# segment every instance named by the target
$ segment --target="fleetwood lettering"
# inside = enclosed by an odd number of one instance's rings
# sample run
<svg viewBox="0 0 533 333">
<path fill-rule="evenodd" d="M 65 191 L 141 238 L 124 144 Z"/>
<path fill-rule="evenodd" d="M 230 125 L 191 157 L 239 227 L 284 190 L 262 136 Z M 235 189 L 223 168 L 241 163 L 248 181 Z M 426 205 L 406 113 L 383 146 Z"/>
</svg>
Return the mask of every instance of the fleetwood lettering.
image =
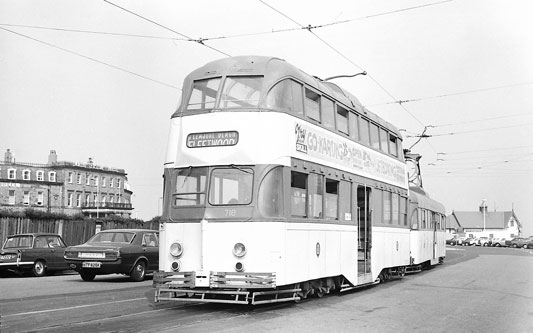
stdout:
<svg viewBox="0 0 533 333">
<path fill-rule="evenodd" d="M 211 147 L 226 146 L 232 146 L 237 144 L 239 139 L 239 133 L 236 131 L 226 131 L 222 132 L 212 132 L 196 133 L 192 133 L 187 136 L 187 147 L 190 148 Z"/>
</svg>

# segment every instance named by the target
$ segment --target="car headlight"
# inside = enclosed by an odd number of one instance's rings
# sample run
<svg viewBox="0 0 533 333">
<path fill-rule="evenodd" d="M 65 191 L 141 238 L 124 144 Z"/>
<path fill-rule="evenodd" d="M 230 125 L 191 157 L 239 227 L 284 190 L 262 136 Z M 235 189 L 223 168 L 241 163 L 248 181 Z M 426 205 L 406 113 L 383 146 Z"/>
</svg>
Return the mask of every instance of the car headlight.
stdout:
<svg viewBox="0 0 533 333">
<path fill-rule="evenodd" d="M 233 253 L 235 256 L 240 258 L 245 256 L 246 254 L 246 248 L 244 244 L 240 243 L 236 243 L 233 248 Z"/>
<path fill-rule="evenodd" d="M 181 256 L 183 252 L 183 248 L 182 244 L 178 242 L 175 242 L 170 245 L 170 254 L 175 257 L 177 257 Z"/>
</svg>

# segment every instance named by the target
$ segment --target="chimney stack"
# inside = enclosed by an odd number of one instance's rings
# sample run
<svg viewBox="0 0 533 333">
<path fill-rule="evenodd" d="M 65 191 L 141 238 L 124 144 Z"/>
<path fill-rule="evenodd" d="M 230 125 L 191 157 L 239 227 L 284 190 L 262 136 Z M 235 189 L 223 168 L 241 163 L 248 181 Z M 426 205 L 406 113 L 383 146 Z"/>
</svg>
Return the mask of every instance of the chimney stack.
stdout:
<svg viewBox="0 0 533 333">
<path fill-rule="evenodd" d="M 55 150 L 50 150 L 50 153 L 48 159 L 48 164 L 51 165 L 56 164 L 57 162 L 57 155 Z"/>
<path fill-rule="evenodd" d="M 4 158 L 4 162 L 7 163 L 14 163 L 14 157 L 10 150 L 11 149 L 7 149 L 7 151 L 5 153 Z"/>
</svg>

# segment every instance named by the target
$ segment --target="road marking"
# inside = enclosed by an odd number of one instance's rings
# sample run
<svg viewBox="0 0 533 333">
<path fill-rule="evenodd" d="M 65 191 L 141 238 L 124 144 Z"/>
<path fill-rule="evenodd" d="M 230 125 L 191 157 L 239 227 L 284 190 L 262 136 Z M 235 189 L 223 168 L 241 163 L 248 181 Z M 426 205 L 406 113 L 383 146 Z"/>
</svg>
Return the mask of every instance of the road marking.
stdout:
<svg viewBox="0 0 533 333">
<path fill-rule="evenodd" d="M 21 316 L 26 315 L 30 315 L 46 313 L 59 311 L 70 310 L 88 307 L 98 306 L 112 304 L 128 302 L 141 300 L 145 300 L 147 298 L 136 298 L 134 299 L 130 299 L 118 301 L 100 303 L 94 304 L 82 305 L 64 308 L 52 309 L 37 311 L 28 312 L 20 313 L 5 315 L 2 316 L 3 318 Z"/>
</svg>

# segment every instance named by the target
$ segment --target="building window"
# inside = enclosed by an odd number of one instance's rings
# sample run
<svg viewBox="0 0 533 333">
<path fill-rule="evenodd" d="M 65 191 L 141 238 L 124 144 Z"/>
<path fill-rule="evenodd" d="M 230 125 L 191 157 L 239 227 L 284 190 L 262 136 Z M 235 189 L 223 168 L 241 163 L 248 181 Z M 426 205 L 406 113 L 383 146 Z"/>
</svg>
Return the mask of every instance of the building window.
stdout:
<svg viewBox="0 0 533 333">
<path fill-rule="evenodd" d="M 30 196 L 29 191 L 24 191 L 23 198 L 23 204 L 26 205 L 30 205 Z"/>
<path fill-rule="evenodd" d="M 67 201 L 68 199 L 67 204 L 68 207 L 72 207 L 73 205 L 73 194 L 74 193 L 70 192 L 68 194 Z"/>
<path fill-rule="evenodd" d="M 102 196 L 101 201 L 104 205 L 106 202 L 107 196 L 105 194 L 103 195 Z"/>
<path fill-rule="evenodd" d="M 90 194 L 86 194 L 85 197 L 85 205 L 88 206 L 89 206 L 90 200 Z"/>
<path fill-rule="evenodd" d="M 81 207 L 81 194 L 77 194 L 76 199 L 76 207 Z"/>
<path fill-rule="evenodd" d="M 44 181 L 44 171 L 40 170 L 39 171 L 38 170 L 36 174 L 37 176 L 37 181 Z"/>
<path fill-rule="evenodd" d="M 119 188 L 120 188 L 121 184 L 121 179 L 117 178 L 116 181 L 116 187 Z"/>
<path fill-rule="evenodd" d="M 81 173 L 77 173 L 77 177 L 76 182 L 77 184 L 81 184 L 82 182 L 82 177 Z"/>
<path fill-rule="evenodd" d="M 109 187 L 114 187 L 114 179 L 115 178 L 111 177 L 109 183 Z"/>
<path fill-rule="evenodd" d="M 72 172 L 68 172 L 68 183 L 73 183 L 73 174 Z"/>
<path fill-rule="evenodd" d="M 24 170 L 23 173 L 23 180 L 30 180 L 30 170 Z"/>
<path fill-rule="evenodd" d="M 87 173 L 86 176 L 86 185 L 90 185 L 90 183 L 91 179 L 90 174 Z"/>
<path fill-rule="evenodd" d="M 102 177 L 102 187 L 106 187 L 106 177 Z"/>
<path fill-rule="evenodd" d="M 55 182 L 56 180 L 56 172 L 49 172 L 48 177 L 49 181 L 51 182 Z"/>
<path fill-rule="evenodd" d="M 97 176 L 93 176 L 93 184 L 94 186 L 98 186 L 99 184 L 99 177 Z"/>
<path fill-rule="evenodd" d="M 8 204 L 11 205 L 15 205 L 15 190 L 9 190 L 9 191 L 8 195 L 9 193 Z"/>
<path fill-rule="evenodd" d="M 16 177 L 16 169 L 8 169 L 8 179 L 15 179 Z"/>
<path fill-rule="evenodd" d="M 36 204 L 39 206 L 43 206 L 44 200 L 44 192 L 42 191 L 38 191 L 37 194 L 37 200 Z"/>
</svg>

